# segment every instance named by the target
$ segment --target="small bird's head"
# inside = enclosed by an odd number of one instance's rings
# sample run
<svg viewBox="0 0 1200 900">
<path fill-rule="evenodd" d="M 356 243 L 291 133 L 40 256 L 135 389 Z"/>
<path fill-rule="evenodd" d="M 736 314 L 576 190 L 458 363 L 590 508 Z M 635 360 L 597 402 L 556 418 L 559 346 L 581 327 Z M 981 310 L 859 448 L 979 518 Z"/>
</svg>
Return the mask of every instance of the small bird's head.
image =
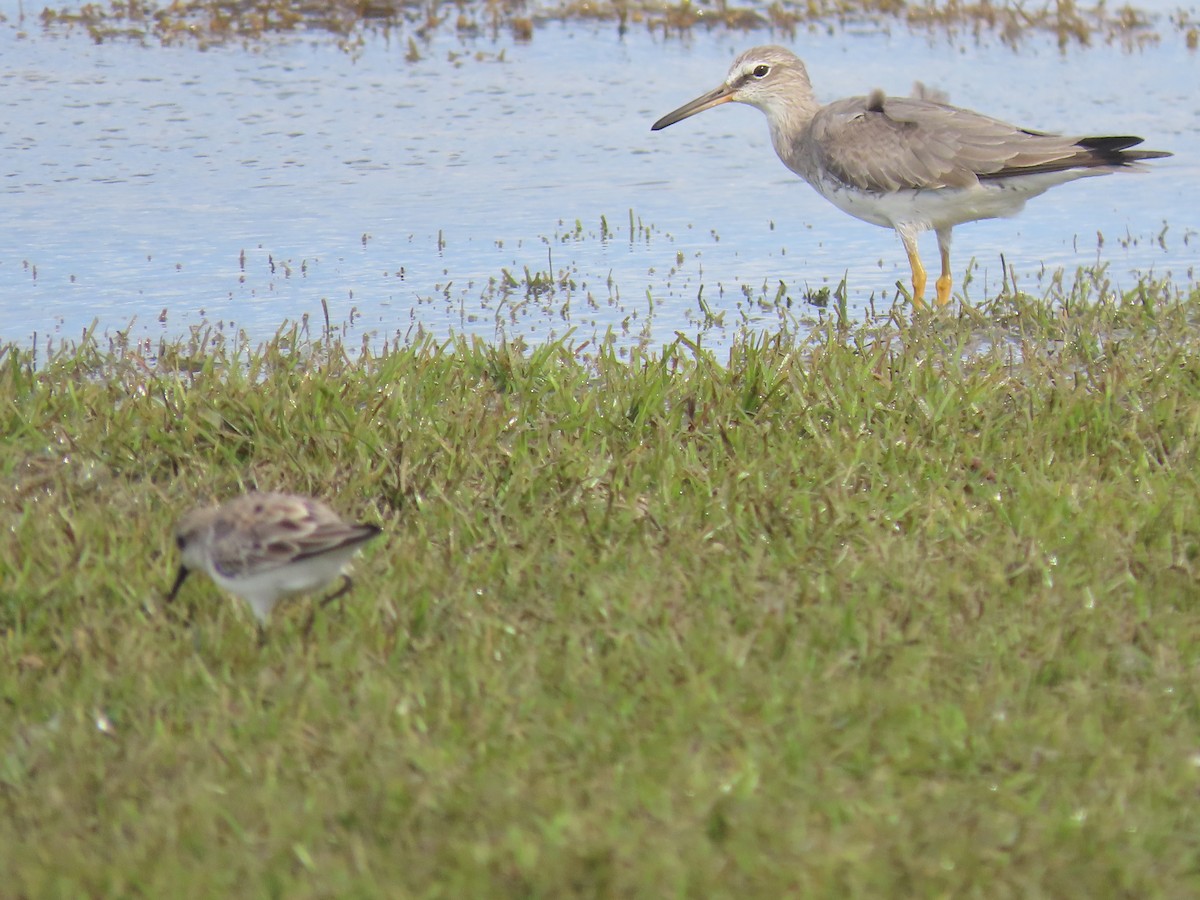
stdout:
<svg viewBox="0 0 1200 900">
<path fill-rule="evenodd" d="M 180 564 L 175 581 L 167 597 L 168 602 L 173 600 L 191 571 L 203 567 L 203 546 L 206 532 L 211 528 L 216 512 L 216 508 L 202 508 L 191 511 L 182 518 L 175 529 L 175 542 L 180 554 Z"/>
</svg>

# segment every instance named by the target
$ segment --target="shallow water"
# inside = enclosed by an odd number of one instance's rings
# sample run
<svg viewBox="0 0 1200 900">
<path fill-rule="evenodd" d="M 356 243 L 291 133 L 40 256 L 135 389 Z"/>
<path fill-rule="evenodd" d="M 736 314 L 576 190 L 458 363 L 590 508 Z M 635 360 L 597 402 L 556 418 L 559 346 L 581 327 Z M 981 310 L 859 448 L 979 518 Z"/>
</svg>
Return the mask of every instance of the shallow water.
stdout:
<svg viewBox="0 0 1200 900">
<path fill-rule="evenodd" d="M 782 279 L 792 299 L 847 278 L 851 308 L 890 304 L 908 268 L 895 234 L 844 216 L 791 174 L 775 159 L 760 112 L 727 105 L 652 135 L 654 119 L 719 82 L 737 51 L 773 39 L 767 34 L 694 33 L 682 41 L 604 24 L 539 25 L 532 42 L 436 36 L 416 64 L 405 61 L 405 43 L 372 36 L 355 56 L 337 49 L 327 37 L 285 38 L 253 49 L 144 46 L 0 26 L 0 136 L 4 149 L 0 235 L 0 340 L 78 336 L 92 321 L 142 337 L 176 336 L 206 321 L 266 338 L 285 320 L 324 316 L 382 341 L 425 331 L 544 339 L 574 329 L 580 343 L 611 332 L 623 342 L 663 343 L 682 331 L 722 345 L 739 324 L 774 326 L 784 313 L 769 301 Z M 955 232 L 955 280 L 976 260 L 969 296 L 977 300 L 999 287 L 1001 254 L 1031 291 L 1054 270 L 1104 262 L 1115 285 L 1130 286 L 1140 271 L 1191 281 L 1200 258 L 1200 134 L 1200 58 L 1177 36 L 1139 53 L 1105 45 L 1061 54 L 1047 38 L 1025 43 L 1018 53 L 996 41 L 948 43 L 895 28 L 806 34 L 788 42 L 807 62 L 819 96 L 830 99 L 880 87 L 906 94 L 915 78 L 948 92 L 952 101 L 1031 127 L 1081 133 L 1134 133 L 1177 155 L 1146 174 L 1084 180 L 1033 200 L 1019 218 L 960 226 Z M 923 245 L 928 262 L 937 261 L 931 235 Z"/>
</svg>

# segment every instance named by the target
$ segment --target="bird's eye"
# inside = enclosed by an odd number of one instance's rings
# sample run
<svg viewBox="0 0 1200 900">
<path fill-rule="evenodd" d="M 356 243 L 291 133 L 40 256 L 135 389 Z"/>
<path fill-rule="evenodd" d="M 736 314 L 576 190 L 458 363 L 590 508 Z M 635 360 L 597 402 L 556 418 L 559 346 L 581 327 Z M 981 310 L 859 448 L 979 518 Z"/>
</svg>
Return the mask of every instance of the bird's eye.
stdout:
<svg viewBox="0 0 1200 900">
<path fill-rule="evenodd" d="M 179 550 L 183 550 L 185 546 L 186 541 L 183 535 L 177 535 L 175 539 L 176 545 Z"/>
<path fill-rule="evenodd" d="M 758 79 L 761 79 L 767 76 L 770 71 L 770 67 L 764 64 L 760 64 L 753 69 L 753 76 Z"/>
</svg>

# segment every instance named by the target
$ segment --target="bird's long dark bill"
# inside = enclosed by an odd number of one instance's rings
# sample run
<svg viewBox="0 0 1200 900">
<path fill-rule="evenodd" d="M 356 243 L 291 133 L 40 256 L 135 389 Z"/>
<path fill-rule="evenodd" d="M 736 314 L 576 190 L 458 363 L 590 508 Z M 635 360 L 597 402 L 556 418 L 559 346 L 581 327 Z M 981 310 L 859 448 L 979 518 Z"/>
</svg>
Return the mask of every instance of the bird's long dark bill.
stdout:
<svg viewBox="0 0 1200 900">
<path fill-rule="evenodd" d="M 166 599 L 169 602 L 173 601 L 175 597 L 188 575 L 190 570 L 181 565 L 179 569 L 174 583 Z"/>
<path fill-rule="evenodd" d="M 728 84 L 723 84 L 715 89 L 695 99 L 662 117 L 652 125 L 651 130 L 655 131 L 660 130 L 705 110 L 732 100 L 733 89 Z"/>
</svg>

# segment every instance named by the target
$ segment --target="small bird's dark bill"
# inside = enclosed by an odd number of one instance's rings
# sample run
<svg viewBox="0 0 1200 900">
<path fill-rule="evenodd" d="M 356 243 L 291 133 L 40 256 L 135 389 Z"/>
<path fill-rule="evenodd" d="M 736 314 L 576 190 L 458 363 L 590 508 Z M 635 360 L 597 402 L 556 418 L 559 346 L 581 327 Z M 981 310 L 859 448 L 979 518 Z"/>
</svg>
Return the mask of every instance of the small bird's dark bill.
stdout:
<svg viewBox="0 0 1200 900">
<path fill-rule="evenodd" d="M 660 130 L 714 106 L 731 101 L 734 90 L 727 84 L 723 84 L 715 89 L 695 99 L 662 117 L 651 126 L 652 131 Z"/>
<path fill-rule="evenodd" d="M 180 589 L 184 581 L 190 573 L 190 570 L 181 565 L 179 569 L 173 585 L 165 600 L 169 602 L 173 601 L 176 595 Z"/>
</svg>

